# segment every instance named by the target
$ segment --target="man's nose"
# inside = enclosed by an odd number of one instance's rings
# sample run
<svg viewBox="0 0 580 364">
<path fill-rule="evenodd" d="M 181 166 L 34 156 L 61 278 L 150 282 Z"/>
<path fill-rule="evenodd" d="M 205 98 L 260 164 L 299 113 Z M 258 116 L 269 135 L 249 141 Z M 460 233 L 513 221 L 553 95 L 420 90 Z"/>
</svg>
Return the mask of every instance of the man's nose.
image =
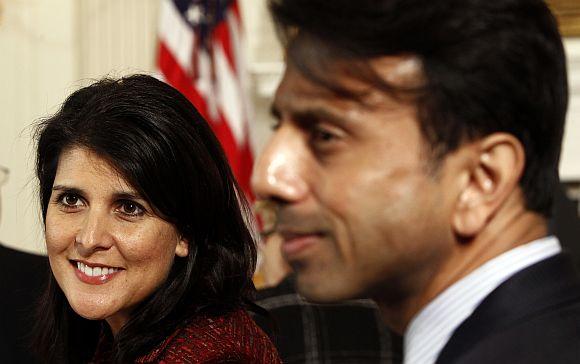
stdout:
<svg viewBox="0 0 580 364">
<path fill-rule="evenodd" d="M 279 201 L 289 203 L 296 202 L 304 198 L 308 192 L 308 185 L 305 177 L 307 156 L 306 155 L 307 151 L 302 137 L 300 131 L 291 125 L 286 124 L 280 126 L 275 132 L 258 158 L 255 165 L 251 183 L 254 191 L 258 199 Z"/>
<path fill-rule="evenodd" d="M 75 237 L 75 245 L 80 255 L 84 257 L 89 256 L 96 251 L 109 249 L 114 244 L 114 238 L 111 230 L 112 224 L 111 219 L 114 218 L 104 211 L 96 210 L 89 210 L 85 215 L 83 220 Z"/>
</svg>

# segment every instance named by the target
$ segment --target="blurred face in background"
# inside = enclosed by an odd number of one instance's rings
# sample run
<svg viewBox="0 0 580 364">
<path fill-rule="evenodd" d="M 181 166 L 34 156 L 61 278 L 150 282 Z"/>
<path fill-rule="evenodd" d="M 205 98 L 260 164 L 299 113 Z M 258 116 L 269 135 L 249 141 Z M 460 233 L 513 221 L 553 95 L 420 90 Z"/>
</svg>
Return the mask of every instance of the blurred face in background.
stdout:
<svg viewBox="0 0 580 364">
<path fill-rule="evenodd" d="M 187 256 L 188 246 L 173 225 L 157 216 L 148 202 L 104 159 L 89 150 L 77 146 L 63 151 L 60 158 L 45 221 L 47 250 L 53 274 L 75 312 L 88 319 L 106 319 L 115 334 L 128 319 L 133 308 L 147 298 L 166 280 L 176 255 L 182 257 Z"/>
<path fill-rule="evenodd" d="M 290 63 L 274 99 L 273 109 L 277 121 L 271 138 L 257 161 L 252 182 L 257 198 L 275 203 L 277 214 L 276 232 L 283 238 L 281 252 L 297 274 L 297 289 L 307 298 L 317 301 L 330 301 L 383 294 L 403 297 L 421 289 L 450 253 L 453 237 L 449 222 L 454 197 L 446 171 L 446 162 L 435 177 L 428 167 L 427 148 L 421 133 L 414 103 L 398 100 L 351 77 L 346 72 L 333 74 L 332 79 L 356 94 L 365 95 L 360 99 L 341 96 L 305 77 Z M 396 57 L 384 57 L 370 62 L 381 75 L 393 82 L 405 82 L 414 74 L 405 74 L 402 70 L 414 70 L 408 59 Z"/>
</svg>

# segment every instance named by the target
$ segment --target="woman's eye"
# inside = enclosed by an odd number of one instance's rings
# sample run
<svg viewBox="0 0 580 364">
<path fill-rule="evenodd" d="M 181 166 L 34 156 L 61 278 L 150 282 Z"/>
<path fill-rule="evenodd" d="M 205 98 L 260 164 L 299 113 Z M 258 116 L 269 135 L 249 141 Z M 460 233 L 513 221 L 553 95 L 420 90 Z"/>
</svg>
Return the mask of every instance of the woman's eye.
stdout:
<svg viewBox="0 0 580 364">
<path fill-rule="evenodd" d="M 76 207 L 80 206 L 82 203 L 78 195 L 68 193 L 60 196 L 59 200 L 62 205 L 69 208 Z"/>
<path fill-rule="evenodd" d="M 139 216 L 143 215 L 144 211 L 144 208 L 142 207 L 137 203 L 130 201 L 122 201 L 120 205 L 120 212 L 126 215 L 135 216 Z"/>
<path fill-rule="evenodd" d="M 66 195 L 68 196 L 65 196 L 64 200 L 67 205 L 76 205 L 78 201 L 78 197 L 70 195 Z"/>
</svg>

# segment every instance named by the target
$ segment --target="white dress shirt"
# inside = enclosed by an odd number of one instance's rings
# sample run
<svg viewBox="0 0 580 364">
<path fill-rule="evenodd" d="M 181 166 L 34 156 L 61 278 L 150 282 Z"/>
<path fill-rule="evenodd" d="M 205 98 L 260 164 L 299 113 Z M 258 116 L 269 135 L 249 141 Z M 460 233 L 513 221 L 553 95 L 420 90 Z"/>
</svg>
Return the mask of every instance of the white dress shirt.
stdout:
<svg viewBox="0 0 580 364">
<path fill-rule="evenodd" d="M 415 315 L 406 330 L 404 337 L 404 364 L 433 364 L 457 327 L 470 316 L 480 303 L 496 288 L 514 274 L 538 262 L 561 252 L 561 247 L 557 237 L 550 236 L 523 245 L 510 250 L 489 261 L 452 285 L 440 294 Z"/>
</svg>

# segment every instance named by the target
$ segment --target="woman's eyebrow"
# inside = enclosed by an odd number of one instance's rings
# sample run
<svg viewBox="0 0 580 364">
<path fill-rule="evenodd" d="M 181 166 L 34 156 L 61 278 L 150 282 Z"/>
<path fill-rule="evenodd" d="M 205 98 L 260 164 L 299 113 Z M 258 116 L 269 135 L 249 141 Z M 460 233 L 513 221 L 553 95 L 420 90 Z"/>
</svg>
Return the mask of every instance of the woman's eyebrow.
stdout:
<svg viewBox="0 0 580 364">
<path fill-rule="evenodd" d="M 83 195 L 84 193 L 84 191 L 82 189 L 75 187 L 63 185 L 54 185 L 52 188 L 53 191 L 63 191 L 75 194 Z"/>
<path fill-rule="evenodd" d="M 145 199 L 138 193 L 134 191 L 125 191 L 121 190 L 113 193 L 113 199 L 118 200 L 126 199 L 127 200 L 138 200 L 145 201 Z M 85 194 L 83 190 L 79 188 L 60 184 L 58 185 L 54 185 L 52 189 L 54 191 L 61 191 L 73 194 L 77 194 L 83 196 Z"/>
<path fill-rule="evenodd" d="M 119 199 L 136 200 L 141 200 L 145 201 L 146 200 L 137 193 L 138 192 L 126 191 L 122 191 L 118 192 L 115 192 L 113 195 L 115 199 Z"/>
</svg>

